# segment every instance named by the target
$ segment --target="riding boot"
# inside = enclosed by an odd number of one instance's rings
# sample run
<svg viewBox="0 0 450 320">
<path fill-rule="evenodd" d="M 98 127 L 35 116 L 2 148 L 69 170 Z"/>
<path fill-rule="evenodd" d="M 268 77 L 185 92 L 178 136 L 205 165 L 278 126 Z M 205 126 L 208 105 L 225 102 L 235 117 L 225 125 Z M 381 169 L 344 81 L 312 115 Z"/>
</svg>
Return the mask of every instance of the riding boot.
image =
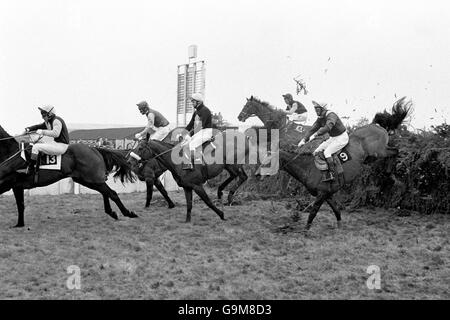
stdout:
<svg viewBox="0 0 450 320">
<path fill-rule="evenodd" d="M 34 182 L 37 183 L 37 175 L 36 166 L 37 168 L 38 155 L 33 153 L 32 153 L 29 161 L 26 174 L 32 176 L 34 176 Z"/>
<path fill-rule="evenodd" d="M 328 157 L 330 158 L 326 158 L 327 166 L 328 164 L 328 169 L 326 177 L 321 181 L 325 182 L 332 181 L 335 179 L 335 174 L 336 176 L 335 170 L 334 161 L 332 157 Z"/>
<path fill-rule="evenodd" d="M 191 150 L 190 155 L 190 163 L 184 163 L 182 167 L 183 170 L 190 170 L 190 171 L 194 170 L 195 158 L 195 151 L 193 150 Z"/>
</svg>

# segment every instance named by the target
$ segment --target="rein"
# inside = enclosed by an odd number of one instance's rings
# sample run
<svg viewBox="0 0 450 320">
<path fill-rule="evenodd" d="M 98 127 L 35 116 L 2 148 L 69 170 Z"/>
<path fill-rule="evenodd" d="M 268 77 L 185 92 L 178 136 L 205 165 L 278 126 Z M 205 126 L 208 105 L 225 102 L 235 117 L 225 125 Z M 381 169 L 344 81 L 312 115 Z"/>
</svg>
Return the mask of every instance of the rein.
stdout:
<svg viewBox="0 0 450 320">
<path fill-rule="evenodd" d="M 31 132 L 27 132 L 26 134 L 13 136 L 8 137 L 4 138 L 0 138 L 0 141 L 8 140 L 13 139 L 20 137 L 28 136 L 29 135 L 35 133 L 35 131 Z"/>
<path fill-rule="evenodd" d="M 6 163 L 14 158 L 21 153 L 21 152 L 26 150 L 26 148 L 19 148 L 19 150 L 11 156 L 2 162 L 0 163 L 0 167 L 4 165 Z"/>
</svg>

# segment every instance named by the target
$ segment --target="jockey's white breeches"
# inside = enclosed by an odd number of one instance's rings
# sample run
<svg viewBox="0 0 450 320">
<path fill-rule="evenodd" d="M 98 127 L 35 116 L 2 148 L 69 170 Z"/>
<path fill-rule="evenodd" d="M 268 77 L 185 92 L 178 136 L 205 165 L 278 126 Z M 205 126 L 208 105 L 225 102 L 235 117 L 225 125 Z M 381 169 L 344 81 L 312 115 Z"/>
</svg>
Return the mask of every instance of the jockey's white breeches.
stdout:
<svg viewBox="0 0 450 320">
<path fill-rule="evenodd" d="M 295 113 L 293 114 L 289 114 L 288 117 L 289 120 L 294 122 L 301 123 L 306 123 L 307 119 L 307 115 L 306 113 L 300 114 Z"/>
<path fill-rule="evenodd" d="M 213 129 L 211 128 L 207 128 L 201 130 L 192 136 L 192 137 L 189 143 L 189 147 L 190 151 L 194 151 L 204 143 L 210 140 L 213 136 Z"/>
<path fill-rule="evenodd" d="M 40 152 L 51 155 L 60 155 L 64 154 L 67 150 L 68 146 L 67 144 L 55 142 L 53 138 L 44 136 L 39 141 L 35 142 L 32 148 L 32 153 L 36 155 Z"/>
<path fill-rule="evenodd" d="M 349 141 L 349 137 L 347 132 L 344 132 L 344 133 L 340 135 L 335 137 L 331 137 L 320 144 L 318 148 L 313 152 L 316 153 L 323 151 L 324 153 L 325 158 L 329 158 L 330 157 L 335 153 L 339 151 L 347 145 Z"/>
<path fill-rule="evenodd" d="M 150 135 L 150 139 L 154 140 L 161 141 L 169 134 L 171 130 L 169 125 L 168 125 L 164 127 L 160 127 L 155 130 L 155 132 Z"/>
</svg>

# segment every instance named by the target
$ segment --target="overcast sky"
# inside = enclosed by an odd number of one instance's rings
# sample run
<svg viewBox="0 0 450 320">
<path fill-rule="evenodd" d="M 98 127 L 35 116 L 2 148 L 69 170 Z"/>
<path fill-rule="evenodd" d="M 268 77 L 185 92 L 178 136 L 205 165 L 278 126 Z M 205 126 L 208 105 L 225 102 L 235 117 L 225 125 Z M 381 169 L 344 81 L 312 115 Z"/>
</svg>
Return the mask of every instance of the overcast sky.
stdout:
<svg viewBox="0 0 450 320">
<path fill-rule="evenodd" d="M 392 106 L 397 97 L 407 96 L 414 101 L 415 111 L 411 124 L 417 128 L 450 121 L 450 4 L 446 1 L 395 1 L 391 0 L 357 1 L 241 0 L 237 1 L 167 0 L 162 1 L 44 0 L 0 0 L 0 124 L 12 134 L 20 132 L 24 127 L 42 121 L 36 106 L 52 103 L 67 123 L 94 123 L 144 125 L 144 119 L 138 112 L 135 102 L 147 99 L 151 106 L 161 111 L 173 122 L 176 118 L 177 65 L 188 62 L 187 49 L 190 44 L 198 45 L 198 56 L 206 61 L 206 104 L 214 112 L 221 112 L 228 121 L 235 122 L 247 98 L 254 95 L 280 108 L 285 108 L 282 93 L 295 93 L 294 77 L 300 75 L 306 82 L 310 94 L 296 96 L 310 111 L 310 121 L 315 119 L 310 99 L 328 102 L 339 115 L 355 120 L 363 116 L 371 119 L 376 112 Z"/>
</svg>

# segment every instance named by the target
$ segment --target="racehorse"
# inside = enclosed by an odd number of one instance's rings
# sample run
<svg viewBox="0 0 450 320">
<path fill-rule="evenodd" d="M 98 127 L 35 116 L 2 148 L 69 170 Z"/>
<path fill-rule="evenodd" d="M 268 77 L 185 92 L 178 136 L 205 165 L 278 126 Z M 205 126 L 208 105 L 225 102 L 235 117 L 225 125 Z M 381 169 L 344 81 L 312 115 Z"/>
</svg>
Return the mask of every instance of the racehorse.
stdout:
<svg viewBox="0 0 450 320">
<path fill-rule="evenodd" d="M 181 162 L 175 161 L 173 157 L 183 151 L 183 146 L 155 140 L 141 141 L 138 146 L 133 152 L 140 158 L 139 162 L 144 164 L 151 159 L 156 159 L 159 163 L 170 171 L 178 185 L 184 189 L 187 205 L 186 223 L 191 221 L 192 201 L 192 191 L 195 191 L 206 204 L 210 208 L 223 220 L 225 220 L 223 212 L 214 205 L 205 191 L 203 185 L 206 181 L 217 176 L 224 170 L 229 171 L 230 177 L 219 187 L 218 194 L 220 200 L 224 187 L 237 177 L 239 178 L 228 194 L 228 204 L 231 204 L 233 195 L 236 191 L 247 179 L 247 175 L 243 168 L 243 164 L 248 153 L 248 141 L 242 133 L 232 130 L 226 130 L 219 133 L 217 131 L 213 141 L 203 145 L 205 154 L 211 157 L 211 153 L 217 155 L 216 159 L 218 161 L 195 164 L 194 169 L 190 171 L 183 170 Z M 235 137 L 238 141 L 235 145 Z M 231 155 L 234 159 L 229 159 Z M 244 142 L 239 144 L 239 141 Z M 131 162 L 136 161 L 131 159 Z"/>
<path fill-rule="evenodd" d="M 361 173 L 362 165 L 369 158 L 378 158 L 395 157 L 398 153 L 398 149 L 388 146 L 389 138 L 388 130 L 394 130 L 399 127 L 411 112 L 412 102 L 403 97 L 394 103 L 391 113 L 377 113 L 371 124 L 362 127 L 355 130 L 349 137 L 349 144 L 345 147 L 347 156 L 347 161 L 342 164 L 343 174 L 340 178 L 330 182 L 322 182 L 322 174 L 315 164 L 315 157 L 311 154 L 318 146 L 322 142 L 316 138 L 299 149 L 295 146 L 285 144 L 279 151 L 280 168 L 288 173 L 303 184 L 312 195 L 317 197 L 311 207 L 306 227 L 306 229 L 309 229 L 322 204 L 326 201 L 330 206 L 334 213 L 337 220 L 338 227 L 341 227 L 341 213 L 333 197 L 334 194 L 346 184 L 350 183 Z"/>
<path fill-rule="evenodd" d="M 0 125 L 0 194 L 12 189 L 15 197 L 18 210 L 18 224 L 14 227 L 22 227 L 25 225 L 24 220 L 24 190 L 49 185 L 67 177 L 71 177 L 73 181 L 101 193 L 103 197 L 105 213 L 117 220 L 119 216 L 112 210 L 109 199 L 114 201 L 124 216 L 131 218 L 138 217 L 135 213 L 129 210 L 124 206 L 116 192 L 109 187 L 105 182 L 108 173 L 114 171 L 114 178 L 120 178 L 122 182 L 129 181 L 134 181 L 131 169 L 125 157 L 119 152 L 102 148 L 92 148 L 84 144 L 70 144 L 66 152 L 61 158 L 61 170 L 49 170 L 41 169 L 38 173 L 38 182 L 33 181 L 35 176 L 17 172 L 17 170 L 26 168 L 28 162 L 20 156 L 31 146 L 24 144 L 20 144 L 15 137 L 10 136 Z"/>
<path fill-rule="evenodd" d="M 127 157 L 131 165 L 132 169 L 141 181 L 146 181 L 147 185 L 147 193 L 146 206 L 149 205 L 152 198 L 152 193 L 148 190 L 152 190 L 153 182 L 169 204 L 169 208 L 174 208 L 170 205 L 173 204 L 161 183 L 159 188 L 157 184 L 158 177 L 168 169 L 160 162 L 153 158 L 142 161 L 138 161 L 129 155 L 132 152 L 127 152 Z M 230 190 L 227 199 L 226 205 L 231 205 L 233 201 L 233 197 L 238 188 L 246 181 L 248 177 L 244 170 L 242 165 L 231 165 L 225 166 L 225 170 L 229 173 L 229 177 L 221 184 L 219 185 L 217 193 L 218 199 L 221 200 L 223 196 L 224 189 L 233 181 L 238 178 L 238 182 Z M 177 138 L 180 134 L 185 133 L 185 129 L 181 128 L 175 128 L 161 141 L 172 146 L 174 148 L 179 141 Z"/>
<path fill-rule="evenodd" d="M 132 170 L 136 175 L 140 181 L 144 181 L 146 184 L 146 197 L 145 208 L 149 208 L 153 195 L 153 187 L 155 186 L 158 190 L 164 197 L 168 204 L 168 208 L 171 209 L 175 207 L 175 205 L 169 196 L 166 190 L 163 185 L 159 179 L 167 170 L 163 165 L 154 159 L 151 159 L 140 166 L 137 162 L 138 161 L 128 160 Z"/>
<path fill-rule="evenodd" d="M 289 144 L 298 143 L 301 139 L 311 127 L 304 125 L 300 125 L 290 121 L 289 122 L 287 117 L 288 113 L 271 105 L 267 102 L 261 100 L 253 96 L 251 96 L 246 103 L 238 116 L 238 121 L 245 122 L 248 118 L 256 116 L 262 121 L 266 129 L 279 129 L 279 133 L 280 141 Z"/>
</svg>

